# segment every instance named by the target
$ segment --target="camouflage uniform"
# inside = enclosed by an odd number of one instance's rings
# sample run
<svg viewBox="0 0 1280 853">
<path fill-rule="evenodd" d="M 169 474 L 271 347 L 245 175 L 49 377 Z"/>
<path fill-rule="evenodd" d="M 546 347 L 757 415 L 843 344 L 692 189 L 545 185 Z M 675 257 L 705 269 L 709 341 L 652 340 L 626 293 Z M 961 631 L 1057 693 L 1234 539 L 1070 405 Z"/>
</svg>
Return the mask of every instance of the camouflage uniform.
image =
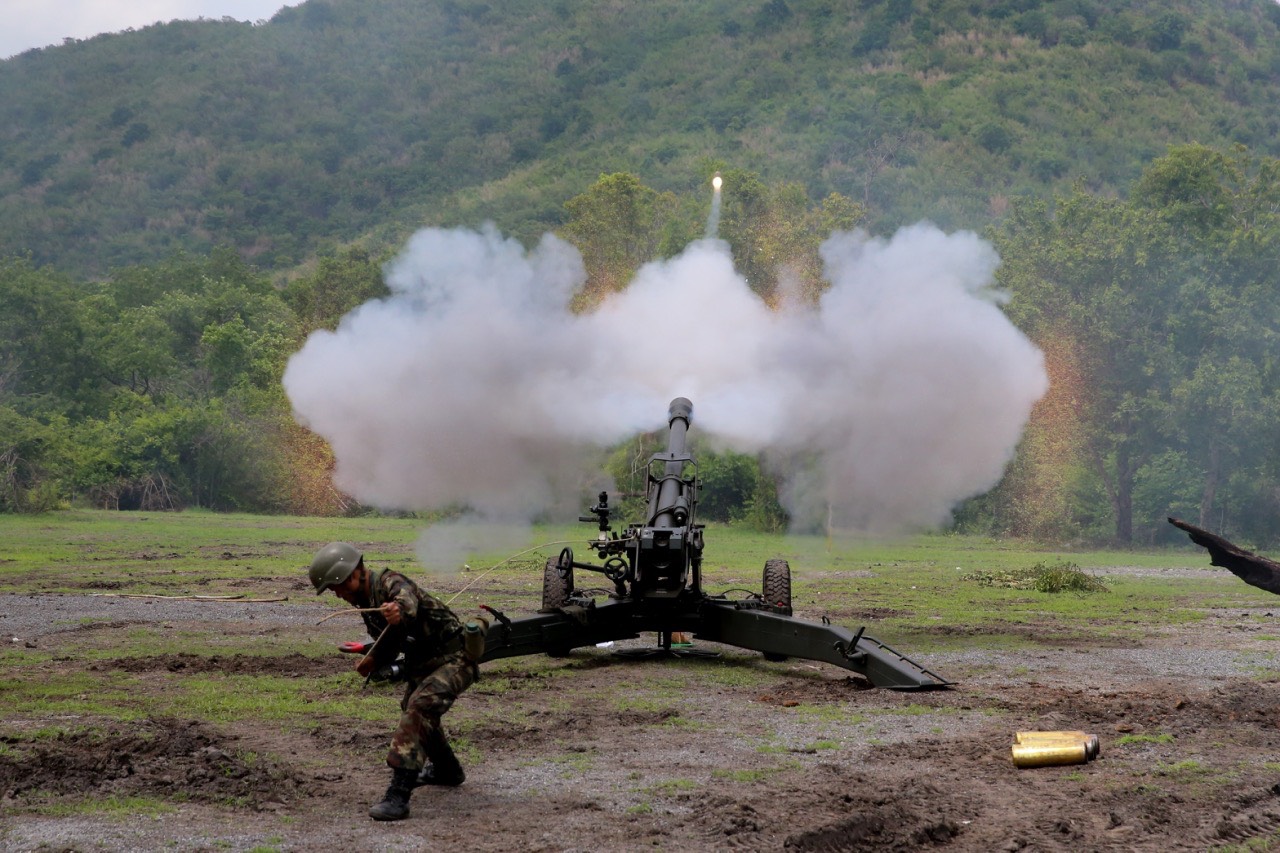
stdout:
<svg viewBox="0 0 1280 853">
<path fill-rule="evenodd" d="M 378 607 L 393 600 L 401 606 L 402 622 L 391 627 L 379 612 L 362 613 L 369 634 L 376 639 L 387 633 L 372 651 L 376 668 L 388 665 L 402 652 L 407 678 L 406 690 L 401 703 L 402 713 L 387 756 L 387 762 L 393 769 L 420 770 L 427 761 L 452 760 L 453 756 L 441 727 L 441 716 L 450 708 L 457 696 L 478 678 L 478 667 L 463 653 L 462 626 L 456 616 L 443 602 L 419 589 L 413 581 L 398 572 L 384 569 L 371 572 L 369 607 Z"/>
</svg>

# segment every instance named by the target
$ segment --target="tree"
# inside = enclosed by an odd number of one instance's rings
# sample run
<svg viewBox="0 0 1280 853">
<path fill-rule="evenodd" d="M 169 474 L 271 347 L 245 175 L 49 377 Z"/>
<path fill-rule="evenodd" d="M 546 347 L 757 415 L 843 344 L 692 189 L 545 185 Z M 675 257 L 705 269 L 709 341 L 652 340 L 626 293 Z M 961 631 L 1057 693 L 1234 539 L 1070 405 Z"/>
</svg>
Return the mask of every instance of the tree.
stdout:
<svg viewBox="0 0 1280 853">
<path fill-rule="evenodd" d="M 641 265 L 658 257 L 665 232 L 678 212 L 676 197 L 669 193 L 660 193 L 646 186 L 632 173 L 603 174 L 587 191 L 572 198 L 564 204 L 569 217 L 562 229 L 563 235 L 578 248 L 582 255 L 587 272 L 586 299 L 597 299 L 608 293 L 623 290 Z"/>
<path fill-rule="evenodd" d="M 748 502 L 755 494 L 760 473 L 758 460 L 750 456 L 732 451 L 725 451 L 720 453 L 701 451 L 698 455 L 700 480 L 702 489 L 698 507 L 700 518 L 707 521 L 728 522 L 741 515 Z"/>
<path fill-rule="evenodd" d="M 106 294 L 86 300 L 86 325 L 96 343 L 104 378 L 114 385 L 142 394 L 163 394 L 166 381 L 176 374 L 179 366 L 175 353 L 176 338 L 169 325 L 154 306 L 146 305 L 118 310 Z"/>
<path fill-rule="evenodd" d="M 20 414 L 10 407 L 0 405 L 0 512 L 41 512 L 55 508 L 60 502 L 67 465 L 67 443 L 65 437 L 65 423 L 58 419 L 53 423 L 46 423 Z"/>
<path fill-rule="evenodd" d="M 803 187 L 793 183 L 766 185 L 756 173 L 725 169 L 724 174 L 724 205 L 719 234 L 731 245 L 735 267 L 747 280 L 750 287 L 769 301 L 791 296 L 813 301 L 825 288 L 818 248 L 835 230 L 852 230 L 864 220 L 866 208 L 837 193 L 830 194 L 816 207 L 811 204 Z"/>
<path fill-rule="evenodd" d="M 1073 401 L 1082 454 L 1105 487 L 1112 508 L 1115 541 L 1126 544 L 1133 540 L 1133 491 L 1136 473 L 1160 445 L 1160 425 L 1166 421 L 1175 361 L 1168 328 L 1173 309 L 1177 245 L 1151 214 L 1114 200 L 1094 198 L 1081 191 L 1060 200 L 1052 214 L 1045 202 L 1016 202 L 1011 216 L 994 234 L 1003 262 L 997 280 L 1013 294 L 1010 316 L 1042 346 L 1052 341 L 1083 376 Z"/>
<path fill-rule="evenodd" d="M 1177 50 L 1182 44 L 1183 38 L 1189 26 L 1188 21 L 1181 15 L 1172 11 L 1161 14 L 1151 25 L 1149 30 L 1148 39 L 1153 49 L 1163 51 Z"/>
<path fill-rule="evenodd" d="M 1055 375 L 1049 396 L 1033 416 L 1030 437 L 1047 429 L 1045 412 L 1060 411 L 1072 423 L 1074 454 L 1088 464 L 1109 496 L 1115 540 L 1130 543 L 1134 533 L 1133 500 L 1136 481 L 1161 482 L 1172 493 L 1184 491 L 1170 477 L 1198 475 L 1200 523 L 1225 516 L 1224 490 L 1229 484 L 1256 483 L 1270 469 L 1280 408 L 1280 365 L 1274 354 L 1280 311 L 1275 302 L 1276 269 L 1280 267 L 1280 164 L 1271 158 L 1255 159 L 1239 148 L 1230 155 L 1194 145 L 1175 147 L 1148 166 L 1129 201 L 1096 198 L 1078 190 L 1053 208 L 1041 202 L 1019 201 L 1007 222 L 993 232 L 1004 262 L 997 277 L 1014 294 L 1009 313 L 1046 351 L 1049 365 L 1067 364 L 1078 380 L 1062 384 Z M 1148 525 L 1160 527 L 1167 507 L 1152 507 Z"/>
<path fill-rule="evenodd" d="M 1280 411 L 1280 376 L 1275 357 L 1275 330 L 1280 319 L 1274 296 L 1277 264 L 1280 260 L 1280 161 L 1271 158 L 1257 159 L 1240 147 L 1228 154 L 1199 145 L 1175 146 L 1149 166 L 1135 189 L 1134 204 L 1153 211 L 1169 227 L 1191 262 L 1177 294 L 1177 320 L 1172 329 L 1184 364 L 1173 389 L 1175 437 L 1202 472 L 1199 524 L 1208 527 L 1221 509 L 1219 491 L 1237 469 L 1260 470 L 1274 440 L 1276 419 Z"/>
<path fill-rule="evenodd" d="M 91 354 L 84 344 L 84 333 L 77 308 L 79 293 L 70 280 L 48 268 L 38 268 L 25 258 L 0 259 L 0 402 L 8 401 L 29 411 L 43 407 L 63 408 L 77 400 L 94 373 Z"/>
<path fill-rule="evenodd" d="M 1202 480 L 1198 519 L 1201 526 L 1222 526 L 1213 522 L 1219 502 L 1219 492 L 1235 469 L 1243 465 L 1259 464 L 1262 445 L 1273 432 L 1278 412 L 1275 388 L 1265 389 L 1263 372 L 1257 363 L 1216 347 L 1206 351 L 1191 374 L 1178 381 L 1172 390 L 1173 416 L 1178 436 L 1198 465 Z"/>
<path fill-rule="evenodd" d="M 300 332 L 305 334 L 320 328 L 335 329 L 340 319 L 354 308 L 370 300 L 387 296 L 389 291 L 383 279 L 380 263 L 374 260 L 366 249 L 353 247 L 341 252 L 323 257 L 319 260 L 316 270 L 293 281 L 286 288 L 285 299 L 297 319 Z"/>
</svg>

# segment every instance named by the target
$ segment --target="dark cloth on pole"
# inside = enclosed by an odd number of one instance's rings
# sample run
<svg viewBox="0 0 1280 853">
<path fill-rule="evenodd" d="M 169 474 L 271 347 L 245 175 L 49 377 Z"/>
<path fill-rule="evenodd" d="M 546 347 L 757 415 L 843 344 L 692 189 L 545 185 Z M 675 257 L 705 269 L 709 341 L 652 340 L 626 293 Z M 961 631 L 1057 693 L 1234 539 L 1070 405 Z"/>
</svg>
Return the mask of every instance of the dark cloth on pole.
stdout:
<svg viewBox="0 0 1280 853">
<path fill-rule="evenodd" d="M 1208 550 L 1211 564 L 1226 568 L 1248 584 L 1275 594 L 1280 594 L 1280 563 L 1246 550 L 1215 534 L 1179 519 L 1169 517 L 1168 521 L 1188 534 L 1192 541 Z"/>
</svg>

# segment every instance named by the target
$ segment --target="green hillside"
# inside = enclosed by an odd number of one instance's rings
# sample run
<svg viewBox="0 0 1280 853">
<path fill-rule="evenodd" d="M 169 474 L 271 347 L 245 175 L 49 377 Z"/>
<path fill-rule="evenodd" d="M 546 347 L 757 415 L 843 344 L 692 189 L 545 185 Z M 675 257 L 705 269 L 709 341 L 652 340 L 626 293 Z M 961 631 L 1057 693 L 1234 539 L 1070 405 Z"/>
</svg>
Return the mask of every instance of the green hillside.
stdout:
<svg viewBox="0 0 1280 853">
<path fill-rule="evenodd" d="M 263 270 L 289 270 L 337 244 L 363 240 L 376 249 L 393 246 L 422 224 L 476 224 L 487 218 L 526 240 L 562 222 L 565 202 L 605 172 L 631 171 L 657 189 L 690 194 L 718 164 L 756 172 L 769 181 L 797 181 L 814 200 L 836 191 L 866 205 L 874 231 L 926 217 L 947 228 L 980 226 L 1002 215 L 1013 196 L 1062 192 L 1079 180 L 1091 192 L 1123 195 L 1142 169 L 1172 143 L 1243 144 L 1264 156 L 1280 153 L 1280 7 L 1270 0 L 1206 2 L 1139 0 L 928 0 L 839 3 L 829 0 L 591 2 L 512 0 L 310 0 L 258 27 L 230 21 L 177 22 L 26 53 L 0 63 L 0 256 L 21 253 L 79 276 L 229 244 Z"/>
</svg>

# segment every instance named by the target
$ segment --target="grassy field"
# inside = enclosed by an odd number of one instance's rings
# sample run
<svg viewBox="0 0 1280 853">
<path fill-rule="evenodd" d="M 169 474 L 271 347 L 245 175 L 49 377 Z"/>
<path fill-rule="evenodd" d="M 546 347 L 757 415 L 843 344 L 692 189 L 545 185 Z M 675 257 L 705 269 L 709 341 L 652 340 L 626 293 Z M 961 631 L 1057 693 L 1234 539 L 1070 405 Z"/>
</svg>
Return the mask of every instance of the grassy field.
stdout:
<svg viewBox="0 0 1280 853">
<path fill-rule="evenodd" d="M 710 592 L 736 587 L 758 589 L 764 560 L 779 557 L 790 561 L 796 610 L 879 610 L 901 629 L 924 628 L 938 620 L 997 625 L 1031 611 L 1075 619 L 1085 613 L 1105 621 L 1130 612 L 1138 622 L 1189 619 L 1202 609 L 1275 599 L 1243 585 L 1166 570 L 1209 569 L 1207 554 L 1192 546 L 1176 550 L 1070 551 L 1023 542 L 950 535 L 921 535 L 888 541 L 859 537 L 773 536 L 712 524 L 707 530 L 703 585 Z M 96 590 L 173 595 L 221 595 L 242 593 L 246 581 L 260 594 L 274 583 L 284 592 L 305 601 L 310 597 L 298 585 L 316 548 L 337 538 L 358 544 L 370 565 L 396 567 L 463 608 L 482 602 L 523 610 L 537 609 L 542 565 L 568 542 L 583 559 L 592 531 L 588 525 L 529 528 L 526 542 L 503 551 L 475 551 L 459 566 L 421 566 L 413 546 L 424 533 L 423 521 L 397 518 L 313 518 L 204 513 L 130 513 L 73 511 L 34 516 L 0 515 L 0 593 L 84 593 Z M 1110 592 L 1091 596 L 1038 594 L 1022 590 L 982 586 L 970 580 L 973 573 L 1018 570 L 1045 563 L 1070 563 L 1085 572 L 1107 574 Z M 581 575 L 577 585 L 591 585 L 591 575 Z"/>
<path fill-rule="evenodd" d="M 1200 550 L 1066 552 L 1023 543 L 944 535 L 926 535 L 891 541 L 768 536 L 717 525 L 708 528 L 704 583 L 708 592 L 759 588 L 764 559 L 783 556 L 793 567 L 793 602 L 798 616 L 815 619 L 825 615 L 844 625 L 866 624 L 879 639 L 923 655 L 980 641 L 984 647 L 1015 648 L 1089 638 L 1114 642 L 1206 618 L 1215 608 L 1266 608 L 1275 598 L 1231 579 L 1222 569 L 1206 575 L 1207 559 Z M 519 616 L 539 607 L 542 564 L 569 541 L 585 556 L 589 527 L 532 527 L 520 553 L 472 553 L 466 570 L 428 571 L 417 563 L 413 545 L 424 532 L 418 520 L 386 518 L 322 519 L 185 512 L 173 514 L 77 511 L 35 516 L 0 515 L 0 593 L 41 594 L 288 597 L 288 606 L 306 607 L 319 617 L 340 606 L 331 596 L 316 600 L 304 578 L 312 551 L 332 538 L 358 542 L 372 565 L 390 565 L 413 576 L 461 612 L 486 602 Z M 249 716 L 308 724 L 317 714 L 368 720 L 386 712 L 373 693 L 360 691 L 341 669 L 286 678 L 264 673 L 184 673 L 180 690 L 140 690 L 138 673 L 111 667 L 111 662 L 158 655 L 293 656 L 316 660 L 332 659 L 334 630 L 360 634 L 355 620 L 333 620 L 325 627 L 263 632 L 243 629 L 212 633 L 207 625 L 164 624 L 97 625 L 87 616 L 83 627 L 96 628 L 31 648 L 12 644 L 0 648 L 0 712 L 8 717 L 90 713 L 124 721 L 159 714 L 231 722 Z M 974 573 L 1021 569 L 1048 562 L 1069 563 L 1106 578 L 1106 590 L 1086 595 L 984 586 L 973 580 Z M 516 666 L 525 677 L 573 678 L 574 665 L 539 658 L 488 663 L 484 692 L 505 691 L 504 670 Z M 103 667 L 100 673 L 65 667 L 47 671 L 40 664 L 73 661 Z M 657 685 L 645 684 L 635 694 L 615 697 L 621 708 L 643 700 Z M 711 667 L 707 679 L 747 677 L 745 673 Z M 580 575 L 580 588 L 594 582 Z"/>
</svg>

